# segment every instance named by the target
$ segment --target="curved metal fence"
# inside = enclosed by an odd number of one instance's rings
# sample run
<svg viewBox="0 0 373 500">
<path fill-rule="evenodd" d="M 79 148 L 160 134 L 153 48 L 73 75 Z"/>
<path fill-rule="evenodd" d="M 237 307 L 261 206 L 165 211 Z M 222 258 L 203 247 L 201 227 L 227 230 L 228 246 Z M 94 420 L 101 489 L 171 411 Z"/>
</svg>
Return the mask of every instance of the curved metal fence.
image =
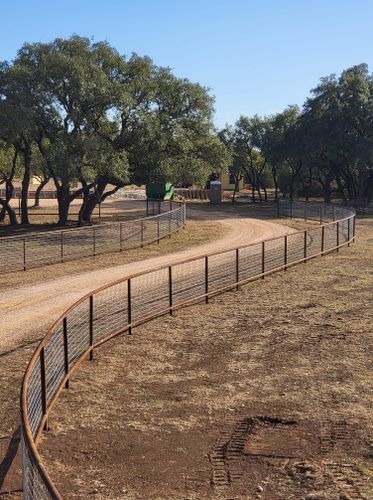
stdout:
<svg viewBox="0 0 373 500">
<path fill-rule="evenodd" d="M 41 434 L 48 424 L 48 415 L 63 389 L 68 387 L 70 377 L 84 360 L 93 358 L 94 349 L 111 338 L 124 333 L 131 334 L 132 328 L 162 315 L 171 314 L 177 309 L 202 301 L 208 302 L 210 297 L 276 271 L 285 270 L 290 266 L 350 244 L 355 235 L 355 213 L 347 208 L 301 203 L 279 203 L 277 212 L 281 216 L 305 217 L 325 223 L 314 228 L 296 232 L 257 243 L 182 261 L 173 265 L 165 266 L 146 272 L 132 275 L 94 291 L 77 302 L 60 317 L 42 341 L 32 357 L 24 377 L 21 396 L 21 418 L 23 453 L 23 492 L 26 499 L 61 499 L 60 494 L 42 463 L 37 450 L 37 444 Z"/>
<path fill-rule="evenodd" d="M 153 213 L 153 216 L 129 221 L 96 225 L 87 227 L 32 233 L 22 236 L 16 236 L 0 238 L 0 253 L 1 259 L 0 272 L 12 272 L 18 270 L 23 270 L 48 264 L 59 263 L 109 252 L 118 252 L 129 249 L 142 246 L 161 239 L 172 234 L 186 223 L 186 208 L 184 204 L 172 202 L 158 202 L 146 201 L 147 214 Z M 167 207 L 167 211 L 162 212 Z"/>
</svg>

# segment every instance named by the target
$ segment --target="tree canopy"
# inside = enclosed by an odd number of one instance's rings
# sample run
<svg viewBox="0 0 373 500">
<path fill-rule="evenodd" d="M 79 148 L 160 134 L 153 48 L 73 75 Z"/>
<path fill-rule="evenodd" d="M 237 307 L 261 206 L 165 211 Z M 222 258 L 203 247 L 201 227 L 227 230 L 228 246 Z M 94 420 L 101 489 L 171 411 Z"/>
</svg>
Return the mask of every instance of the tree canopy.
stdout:
<svg viewBox="0 0 373 500">
<path fill-rule="evenodd" d="M 33 169 L 36 145 L 46 164 L 46 174 L 52 178 L 57 190 L 61 225 L 66 222 L 71 201 L 78 196 L 83 196 L 81 221 L 89 220 L 95 204 L 128 182 L 142 183 L 152 181 L 204 183 L 215 169 L 226 161 L 224 145 L 218 140 L 212 123 L 213 101 L 206 88 L 187 79 L 177 78 L 170 69 L 156 66 L 151 59 L 133 54 L 129 57 L 122 56 L 106 42 L 93 43 L 87 38 L 75 36 L 68 39 L 57 39 L 50 43 L 23 44 L 13 63 L 3 62 L 0 67 L 0 137 L 8 144 L 12 144 L 24 160 L 22 223 L 27 223 L 27 193 Z"/>
</svg>

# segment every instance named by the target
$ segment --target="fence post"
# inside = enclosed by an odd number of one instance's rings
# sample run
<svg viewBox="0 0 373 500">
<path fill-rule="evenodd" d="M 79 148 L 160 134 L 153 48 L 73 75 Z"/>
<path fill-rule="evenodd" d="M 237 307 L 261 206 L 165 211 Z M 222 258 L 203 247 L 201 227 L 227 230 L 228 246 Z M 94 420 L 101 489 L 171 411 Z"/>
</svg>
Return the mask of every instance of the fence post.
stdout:
<svg viewBox="0 0 373 500">
<path fill-rule="evenodd" d="M 339 222 L 337 222 L 337 230 L 336 239 L 337 241 L 336 240 L 337 246 L 337 252 L 339 252 Z"/>
<path fill-rule="evenodd" d="M 286 272 L 287 268 L 287 253 L 288 241 L 288 237 L 287 233 L 284 237 L 284 269 Z"/>
<path fill-rule="evenodd" d="M 356 215 L 353 215 L 353 240 L 355 243 L 355 239 L 356 223 Z"/>
<path fill-rule="evenodd" d="M 262 279 L 264 279 L 265 265 L 265 242 L 263 239 L 262 244 Z"/>
<path fill-rule="evenodd" d="M 132 310 L 131 291 L 131 281 L 130 277 L 127 281 L 127 297 L 128 317 L 128 324 L 131 325 L 132 321 Z M 132 333 L 132 328 L 130 325 L 128 331 L 129 335 L 133 334 Z"/>
<path fill-rule="evenodd" d="M 46 417 L 47 413 L 47 390 L 46 381 L 45 360 L 45 355 L 44 346 L 41 350 L 40 354 L 41 384 L 41 389 L 42 395 L 41 393 L 42 401 L 42 407 L 43 417 Z M 48 430 L 48 426 L 47 421 L 45 419 L 44 430 Z"/>
<path fill-rule="evenodd" d="M 162 201 L 158 200 L 158 216 L 161 212 L 161 202 Z"/>
<path fill-rule="evenodd" d="M 93 233 L 93 256 L 97 255 L 96 254 L 96 244 L 95 233 L 95 229 L 96 228 L 92 227 Z"/>
<path fill-rule="evenodd" d="M 208 304 L 209 297 L 208 296 L 209 289 L 208 284 L 208 256 L 205 256 L 205 295 L 205 303 Z"/>
<path fill-rule="evenodd" d="M 26 271 L 26 237 L 24 237 L 23 240 L 23 270 Z"/>
<path fill-rule="evenodd" d="M 63 320 L 63 329 L 64 349 L 64 357 L 65 375 L 68 375 L 69 371 L 69 365 L 68 350 L 68 346 L 67 325 L 67 319 L 66 316 Z M 65 383 L 65 388 L 68 389 L 69 387 L 69 379 L 67 379 Z"/>
<path fill-rule="evenodd" d="M 101 220 L 101 200 L 99 203 L 99 208 L 98 206 L 99 210 L 98 209 L 99 212 L 99 220 Z"/>
<path fill-rule="evenodd" d="M 160 221 L 158 216 L 157 221 L 157 241 L 159 245 L 160 239 Z"/>
<path fill-rule="evenodd" d="M 171 221 L 172 223 L 172 215 L 173 217 L 172 211 L 168 216 L 168 234 L 169 238 L 171 238 L 171 234 L 172 226 Z"/>
<path fill-rule="evenodd" d="M 237 292 L 239 289 L 239 284 L 238 286 L 239 280 L 239 248 L 237 248 L 236 251 L 236 283 L 237 283 L 236 288 Z"/>
<path fill-rule="evenodd" d="M 141 248 L 143 248 L 144 234 L 144 224 L 142 220 L 141 222 Z"/>
<path fill-rule="evenodd" d="M 90 295 L 89 300 L 89 338 L 90 346 L 91 348 L 89 358 L 91 362 L 93 359 L 93 295 Z"/>
<path fill-rule="evenodd" d="M 60 259 L 62 264 L 64 262 L 64 258 L 63 243 L 64 243 L 63 240 L 63 231 L 61 231 L 60 240 Z"/>
<path fill-rule="evenodd" d="M 119 230 L 120 238 L 120 252 L 124 251 L 123 250 L 122 243 L 122 224 L 120 221 L 120 232 Z"/>
<path fill-rule="evenodd" d="M 307 257 L 307 230 L 305 230 L 304 233 L 304 260 L 306 263 Z"/>
<path fill-rule="evenodd" d="M 169 312 L 172 317 L 173 313 L 173 309 L 172 311 L 173 304 L 173 300 L 172 293 L 173 295 L 172 284 L 172 266 L 170 266 L 168 267 L 169 289 L 169 306 L 170 310 Z"/>
<path fill-rule="evenodd" d="M 348 246 L 350 246 L 350 218 L 347 219 L 348 225 L 347 229 L 348 231 L 348 236 L 347 234 L 348 242 Z"/>
<path fill-rule="evenodd" d="M 324 251 L 325 235 L 325 226 L 322 226 L 321 243 L 321 255 L 324 255 Z"/>
</svg>

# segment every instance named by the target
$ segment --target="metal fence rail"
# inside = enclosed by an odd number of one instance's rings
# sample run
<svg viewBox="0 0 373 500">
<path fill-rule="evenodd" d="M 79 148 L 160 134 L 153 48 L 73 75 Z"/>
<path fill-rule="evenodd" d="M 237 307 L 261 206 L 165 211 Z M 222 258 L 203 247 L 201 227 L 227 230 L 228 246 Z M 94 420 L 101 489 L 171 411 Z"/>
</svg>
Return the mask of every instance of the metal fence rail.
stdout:
<svg viewBox="0 0 373 500">
<path fill-rule="evenodd" d="M 42 341 L 32 357 L 24 377 L 21 396 L 21 418 L 23 453 L 23 494 L 26 499 L 61 499 L 60 494 L 41 462 L 37 449 L 37 444 L 41 434 L 47 427 L 48 415 L 62 390 L 68 387 L 70 377 L 85 359 L 93 359 L 94 349 L 114 336 L 125 333 L 131 334 L 133 327 L 165 314 L 172 314 L 175 310 L 200 301 L 208 302 L 210 297 L 276 271 L 285 270 L 290 266 L 350 244 L 355 238 L 355 213 L 349 209 L 308 203 L 307 207 L 302 203 L 279 203 L 278 212 L 280 216 L 304 217 L 307 209 L 307 217 L 324 223 L 317 227 L 222 252 L 204 255 L 150 271 L 132 275 L 88 294 L 76 303 L 61 316 Z"/>
<path fill-rule="evenodd" d="M 84 257 L 95 256 L 104 253 L 121 251 L 142 246 L 161 239 L 172 234 L 185 225 L 186 219 L 186 207 L 183 203 L 153 202 L 147 200 L 146 205 L 147 214 L 153 214 L 149 217 L 122 222 L 105 224 L 79 228 L 28 234 L 29 235 L 0 238 L 0 273 L 27 269 L 48 264 L 59 263 Z"/>
</svg>

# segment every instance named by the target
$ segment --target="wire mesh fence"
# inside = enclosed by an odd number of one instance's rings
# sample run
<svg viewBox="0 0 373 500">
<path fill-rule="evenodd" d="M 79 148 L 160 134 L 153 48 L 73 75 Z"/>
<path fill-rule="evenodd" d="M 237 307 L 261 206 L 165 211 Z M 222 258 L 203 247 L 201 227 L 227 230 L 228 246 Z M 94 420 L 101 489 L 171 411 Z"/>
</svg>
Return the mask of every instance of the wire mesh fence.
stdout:
<svg viewBox="0 0 373 500">
<path fill-rule="evenodd" d="M 17 236 L 0 238 L 0 273 L 27 269 L 44 265 L 64 262 L 84 257 L 94 256 L 109 252 L 117 252 L 145 245 L 170 235 L 186 224 L 186 207 L 183 203 L 151 201 L 146 200 L 146 218 L 80 228 L 29 234 L 24 236 Z"/>
<path fill-rule="evenodd" d="M 131 334 L 133 327 L 164 314 L 172 314 L 176 309 L 201 301 L 208 302 L 209 297 L 266 275 L 331 251 L 350 243 L 355 237 L 355 213 L 346 208 L 308 204 L 283 202 L 278 205 L 279 216 L 305 217 L 323 222 L 320 226 L 234 249 L 202 256 L 146 272 L 133 275 L 88 294 L 68 310 L 55 324 L 36 350 L 26 372 L 23 383 L 21 401 L 23 452 L 23 491 L 25 498 L 32 499 L 62 498 L 42 464 L 36 448 L 38 440 L 47 423 L 48 415 L 63 388 L 68 386 L 70 376 L 79 366 L 82 361 L 88 358 L 93 359 L 93 349 L 114 336 L 125 333 Z M 156 236 L 153 225 L 150 233 L 152 238 Z"/>
</svg>

